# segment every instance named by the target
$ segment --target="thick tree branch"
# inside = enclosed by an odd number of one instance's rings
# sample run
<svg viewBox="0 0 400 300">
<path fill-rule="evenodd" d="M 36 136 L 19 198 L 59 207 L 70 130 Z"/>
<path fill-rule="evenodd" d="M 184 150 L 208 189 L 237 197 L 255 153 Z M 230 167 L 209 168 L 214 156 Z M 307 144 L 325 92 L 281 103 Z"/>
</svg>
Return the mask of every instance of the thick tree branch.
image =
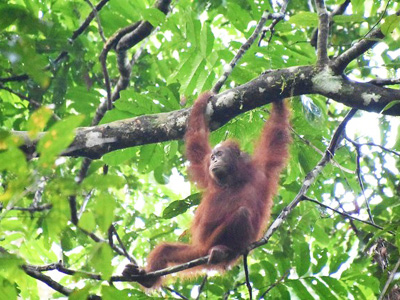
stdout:
<svg viewBox="0 0 400 300">
<path fill-rule="evenodd" d="M 391 101 L 400 100 L 400 91 L 377 86 L 367 83 L 358 83 L 341 76 L 334 76 L 328 68 L 319 72 L 312 66 L 303 66 L 271 71 L 260 76 L 252 81 L 217 95 L 209 105 L 211 113 L 211 129 L 215 130 L 239 114 L 269 103 L 280 98 L 306 94 L 320 94 L 349 106 L 369 111 L 379 112 Z M 76 137 L 70 147 L 63 152 L 63 156 L 82 156 L 92 158 L 98 158 L 107 153 L 119 149 L 172 140 L 181 139 L 184 134 L 189 108 L 170 112 L 151 115 L 146 115 L 92 127 L 85 127 L 76 129 Z M 27 132 L 12 132 L 17 136 L 21 137 L 24 141 L 23 150 L 30 155 L 35 153 L 37 141 L 30 141 Z M 383 112 L 387 114 L 400 115 L 400 103 Z M 41 132 L 39 139 L 45 134 Z"/>
</svg>

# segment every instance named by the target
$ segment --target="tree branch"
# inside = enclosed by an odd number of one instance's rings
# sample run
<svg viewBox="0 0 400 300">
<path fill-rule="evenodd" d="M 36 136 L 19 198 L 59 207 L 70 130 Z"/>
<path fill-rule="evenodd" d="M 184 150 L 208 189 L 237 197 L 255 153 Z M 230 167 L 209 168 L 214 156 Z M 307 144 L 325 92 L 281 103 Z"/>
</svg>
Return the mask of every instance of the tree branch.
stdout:
<svg viewBox="0 0 400 300">
<path fill-rule="evenodd" d="M 232 72 L 237 63 L 246 52 L 251 46 L 254 42 L 260 33 L 268 18 L 269 14 L 267 11 L 264 11 L 260 20 L 252 34 L 249 38 L 240 48 L 238 52 L 228 65 L 225 66 L 223 75 L 220 77 L 212 89 L 212 92 L 216 94 L 219 92 L 222 86 L 226 81 Z"/>
<path fill-rule="evenodd" d="M 380 300 L 384 299 L 384 295 L 385 295 L 389 287 L 389 286 L 393 280 L 395 275 L 397 271 L 400 266 L 400 258 L 399 258 L 394 268 L 390 274 L 389 278 L 388 279 L 386 282 L 384 287 L 379 297 L 379 300 Z"/>
<path fill-rule="evenodd" d="M 307 196 L 303 196 L 302 200 L 306 200 L 307 201 L 312 202 L 320 206 L 335 212 L 346 218 L 360 222 L 374 227 L 378 229 L 383 230 L 383 227 L 379 226 L 372 222 L 360 219 L 349 214 L 344 212 L 342 212 L 329 206 L 324 204 L 317 200 L 310 198 Z"/>
<path fill-rule="evenodd" d="M 390 89 L 366 83 L 354 82 L 345 77 L 332 75 L 332 73 L 325 69 L 319 72 L 311 66 L 302 66 L 273 71 L 263 74 L 252 81 L 215 96 L 209 105 L 211 106 L 210 125 L 212 130 L 217 129 L 236 116 L 252 109 L 269 103 L 277 99 L 304 94 L 317 93 L 335 100 L 349 106 L 369 111 L 380 111 L 391 101 L 400 100 L 400 90 Z M 61 155 L 66 156 L 82 156 L 92 158 L 98 158 L 107 153 L 119 149 L 171 140 L 181 139 L 184 135 L 189 109 L 184 109 L 171 112 L 141 116 L 92 127 L 77 128 L 75 140 Z M 37 140 L 32 141 L 26 132 L 14 130 L 13 134 L 23 139 L 24 144 L 22 148 L 28 156 L 36 153 Z M 387 114 L 400 115 L 400 103 L 383 112 Z M 38 139 L 42 138 L 45 133 L 39 133 Z"/>
<path fill-rule="evenodd" d="M 319 18 L 318 34 L 317 47 L 317 66 L 321 68 L 327 65 L 329 61 L 327 47 L 328 49 L 328 43 L 329 21 L 329 16 L 325 6 L 325 0 L 315 0 L 316 5 Z"/>
<path fill-rule="evenodd" d="M 357 58 L 374 46 L 378 42 L 385 37 L 383 33 L 380 28 L 375 28 L 363 38 L 335 59 L 331 65 L 332 68 L 335 74 L 341 74 L 350 62 Z M 396 15 L 400 16 L 400 10 L 396 12 Z"/>
<path fill-rule="evenodd" d="M 36 279 L 41 281 L 47 285 L 51 288 L 57 291 L 66 296 L 70 295 L 70 294 L 74 291 L 62 285 L 55 281 L 50 277 L 41 273 L 41 272 L 36 270 L 33 266 L 23 265 L 22 268 L 25 272 L 28 275 Z"/>
</svg>

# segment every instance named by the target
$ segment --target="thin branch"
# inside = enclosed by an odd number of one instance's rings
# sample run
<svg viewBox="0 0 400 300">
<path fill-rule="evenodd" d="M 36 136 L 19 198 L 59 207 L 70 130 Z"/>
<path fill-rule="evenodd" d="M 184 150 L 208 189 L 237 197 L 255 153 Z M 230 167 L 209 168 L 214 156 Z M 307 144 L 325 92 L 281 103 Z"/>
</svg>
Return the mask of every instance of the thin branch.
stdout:
<svg viewBox="0 0 400 300">
<path fill-rule="evenodd" d="M 349 219 L 349 222 L 352 229 L 356 234 L 357 235 L 358 235 L 360 231 L 359 230 L 352 219 Z M 343 207 L 342 203 L 340 201 L 336 196 L 335 199 L 337 203 L 338 203 L 339 207 L 343 212 L 347 213 L 347 212 Z M 348 184 L 347 180 L 346 183 L 347 184 Z M 355 203 L 357 203 L 356 201 Z"/>
<path fill-rule="evenodd" d="M 357 58 L 374 46 L 377 43 L 385 37 L 383 33 L 380 28 L 376 28 L 371 31 L 363 38 L 339 56 L 333 61 L 331 66 L 335 74 L 341 74 L 350 62 Z M 400 16 L 400 10 L 396 12 L 396 15 Z"/>
<path fill-rule="evenodd" d="M 388 279 L 386 282 L 384 287 L 380 295 L 378 300 L 382 300 L 387 291 L 389 287 L 389 286 L 393 280 L 395 275 L 397 271 L 400 266 L 400 258 L 399 258 L 394 268 L 390 274 L 389 278 Z"/>
<path fill-rule="evenodd" d="M 290 127 L 291 130 L 295 135 L 298 138 L 305 144 L 310 147 L 316 152 L 320 155 L 323 156 L 324 154 L 321 150 L 314 145 L 308 140 L 295 131 L 293 127 Z M 342 166 L 334 159 L 332 159 L 332 164 L 336 167 L 340 169 L 342 171 L 347 173 L 354 174 L 354 171 L 353 171 Z"/>
<path fill-rule="evenodd" d="M 329 26 L 328 30 L 331 28 L 334 22 L 333 21 L 333 17 L 337 15 L 340 15 L 344 13 L 348 6 L 351 2 L 350 0 L 347 0 L 334 9 L 331 14 L 330 12 L 329 19 Z M 310 43 L 314 48 L 317 48 L 318 32 L 318 28 L 316 28 L 313 33 Z"/>
<path fill-rule="evenodd" d="M 127 257 L 131 263 L 137 266 L 138 266 L 138 264 L 136 260 L 131 256 L 129 254 L 126 249 L 126 248 L 123 243 L 116 230 L 114 225 L 112 224 L 109 229 L 109 232 L 111 236 L 111 240 L 109 242 L 111 247 L 113 247 L 112 236 L 115 235 L 115 237 L 116 237 L 120 247 L 122 250 L 126 258 Z"/>
<path fill-rule="evenodd" d="M 373 30 L 374 30 L 379 23 L 380 23 L 384 16 L 387 11 L 389 5 L 391 1 L 392 0 L 388 0 L 385 7 L 384 11 L 380 14 L 380 16 L 376 23 L 372 26 L 371 30 L 370 30 L 364 35 L 366 36 Z"/>
<path fill-rule="evenodd" d="M 15 82 L 21 82 L 29 79 L 29 76 L 26 74 L 22 74 L 24 75 L 18 75 L 2 78 L 0 78 L 0 83 Z"/>
<path fill-rule="evenodd" d="M 359 145 L 362 145 L 378 147 L 387 152 L 389 152 L 397 156 L 400 156 L 400 153 L 396 151 L 392 150 L 381 145 L 370 142 L 361 144 Z"/>
<path fill-rule="evenodd" d="M 206 274 L 203 278 L 202 282 L 198 290 L 198 294 L 196 298 L 196 300 L 199 300 L 200 298 L 200 296 L 206 284 L 208 277 Z"/>
<path fill-rule="evenodd" d="M 136 263 L 135 259 L 131 256 L 128 253 L 117 246 L 113 244 L 108 243 L 109 242 L 108 241 L 97 236 L 96 234 L 89 232 L 86 230 L 78 226 L 77 227 L 77 228 L 94 241 L 98 243 L 107 243 L 109 244 L 112 249 L 119 255 L 127 257 L 128 259 L 134 263 Z"/>
<path fill-rule="evenodd" d="M 264 11 L 260 20 L 252 34 L 249 38 L 240 48 L 238 52 L 228 65 L 224 67 L 224 72 L 212 89 L 212 90 L 216 95 L 219 92 L 222 86 L 225 82 L 232 72 L 237 63 L 246 52 L 251 46 L 253 44 L 257 37 L 260 33 L 268 18 L 269 14 L 267 11 Z"/>
<path fill-rule="evenodd" d="M 167 287 L 163 287 L 163 288 L 176 295 L 182 299 L 188 300 L 190 299 L 186 297 L 180 293 L 176 291 L 171 288 Z"/>
<path fill-rule="evenodd" d="M 360 219 L 349 214 L 344 212 L 342 212 L 329 206 L 324 204 L 317 200 L 310 198 L 307 196 L 303 196 L 301 200 L 308 201 L 317 204 L 322 207 L 330 210 L 341 215 L 342 216 L 349 219 L 364 223 L 365 224 L 372 226 L 378 229 L 383 230 L 384 228 L 372 222 Z"/>
<path fill-rule="evenodd" d="M 259 299 L 263 299 L 269 292 L 271 290 L 283 281 L 284 281 L 289 274 L 291 270 L 292 269 L 288 269 L 275 283 L 271 284 L 265 292 L 261 295 Z"/>
<path fill-rule="evenodd" d="M 37 108 L 41 107 L 41 104 L 38 102 L 34 100 L 29 98 L 21 93 L 13 91 L 13 90 L 0 84 L 0 89 L 7 91 L 10 93 L 15 95 L 24 100 L 28 101 L 34 108 Z"/>
<path fill-rule="evenodd" d="M 280 12 L 277 14 L 273 14 L 269 16 L 270 19 L 274 19 L 273 20 L 269 26 L 262 31 L 258 44 L 259 47 L 261 45 L 261 41 L 265 38 L 267 32 L 270 32 L 270 36 L 267 42 L 268 43 L 270 43 L 271 40 L 273 35 L 275 26 L 276 26 L 282 19 L 283 21 L 289 1 L 290 0 L 284 0 L 281 7 Z"/>
<path fill-rule="evenodd" d="M 45 205 L 40 205 L 29 207 L 15 207 L 15 206 L 9 209 L 11 210 L 26 211 L 31 213 L 35 212 L 39 212 L 51 209 L 53 205 L 51 204 L 43 204 Z M 2 206 L 2 204 L 1 203 L 0 206 L 0 210 Z"/>
<path fill-rule="evenodd" d="M 74 31 L 70 39 L 69 38 L 70 43 L 72 43 L 84 32 L 91 22 L 95 17 L 95 12 L 97 13 L 106 5 L 109 0 L 102 0 L 95 6 L 95 10 L 96 11 L 92 10 L 88 16 L 78 29 Z M 54 61 L 56 63 L 60 62 L 60 61 L 68 55 L 68 51 L 62 51 L 59 55 Z"/>
<path fill-rule="evenodd" d="M 62 285 L 55 281 L 50 277 L 46 275 L 45 275 L 38 271 L 33 267 L 28 266 L 23 264 L 22 268 L 25 272 L 28 275 L 36 279 L 41 281 L 47 285 L 51 288 L 57 291 L 66 296 L 70 295 L 70 294 L 74 291 Z"/>
<path fill-rule="evenodd" d="M 370 207 L 369 202 L 365 194 L 365 190 L 362 176 L 361 171 L 361 167 L 360 163 L 361 157 L 361 145 L 347 137 L 347 135 L 345 135 L 345 139 L 348 141 L 355 147 L 356 151 L 356 172 L 358 180 L 358 182 L 362 192 L 366 206 L 370 221 L 374 223 L 373 217 L 372 214 Z"/>
<path fill-rule="evenodd" d="M 248 259 L 248 255 L 247 253 L 243 255 L 243 262 L 245 274 L 246 281 L 246 285 L 248 290 L 249 296 L 249 300 L 252 300 L 252 289 L 249 276 L 248 264 L 247 257 Z"/>
<path fill-rule="evenodd" d="M 327 65 L 329 61 L 328 54 L 328 46 L 329 24 L 329 15 L 326 9 L 324 0 L 315 0 L 317 11 L 319 18 L 318 32 L 317 49 L 317 64 L 319 67 L 323 67 Z"/>
<path fill-rule="evenodd" d="M 98 15 L 97 9 L 96 8 L 92 3 L 90 0 L 85 0 L 92 9 L 93 12 L 95 16 L 98 27 L 99 34 L 104 43 L 106 42 L 106 38 L 105 38 L 103 30 L 100 19 Z"/>
</svg>

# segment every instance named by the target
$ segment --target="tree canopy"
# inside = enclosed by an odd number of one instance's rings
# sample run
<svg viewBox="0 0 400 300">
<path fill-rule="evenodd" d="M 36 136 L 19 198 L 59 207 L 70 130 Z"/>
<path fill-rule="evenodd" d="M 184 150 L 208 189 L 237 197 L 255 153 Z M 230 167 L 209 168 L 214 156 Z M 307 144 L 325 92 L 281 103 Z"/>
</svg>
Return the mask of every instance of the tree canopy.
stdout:
<svg viewBox="0 0 400 300">
<path fill-rule="evenodd" d="M 400 5 L 397 1 L 357 0 L 274 1 L 102 0 L 39 1 L 7 0 L 0 5 L 0 299 L 42 299 L 53 298 L 88 299 L 159 299 L 398 299 L 400 292 L 397 273 L 400 264 L 399 201 L 399 134 L 400 94 L 399 87 Z M 179 279 L 179 271 L 208 262 L 206 257 L 158 272 L 171 278 L 161 290 L 145 293 L 137 283 L 120 274 L 128 262 L 143 267 L 150 249 L 162 241 L 190 241 L 189 227 L 202 193 L 188 180 L 183 138 L 191 106 L 198 95 L 208 89 L 215 93 L 208 110 L 213 145 L 229 138 L 238 140 L 242 148 L 251 153 L 269 112 L 268 102 L 290 97 L 293 142 L 290 151 L 290 161 L 280 179 L 279 195 L 275 197 L 271 219 L 262 239 L 252 244 L 239 264 L 222 274 L 211 273 L 187 280 Z"/>
</svg>

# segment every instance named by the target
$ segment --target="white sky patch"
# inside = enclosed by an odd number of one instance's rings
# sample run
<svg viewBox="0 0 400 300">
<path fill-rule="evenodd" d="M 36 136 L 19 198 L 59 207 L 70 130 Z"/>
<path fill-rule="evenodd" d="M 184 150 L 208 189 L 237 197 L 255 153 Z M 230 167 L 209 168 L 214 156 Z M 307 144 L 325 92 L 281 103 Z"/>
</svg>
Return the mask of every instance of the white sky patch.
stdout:
<svg viewBox="0 0 400 300">
<path fill-rule="evenodd" d="M 373 141 L 374 143 L 381 144 L 380 128 L 380 124 L 379 115 L 374 113 L 367 113 L 360 116 L 356 118 L 352 118 L 349 122 L 346 128 L 346 132 L 349 137 L 354 140 L 358 137 L 368 137 L 368 140 L 357 141 L 362 142 Z"/>
<path fill-rule="evenodd" d="M 170 176 L 168 184 L 167 183 L 166 187 L 172 190 L 183 198 L 185 198 L 191 195 L 191 187 L 190 182 L 186 181 L 184 177 L 178 172 L 176 168 L 172 168 L 172 175 Z"/>
</svg>

